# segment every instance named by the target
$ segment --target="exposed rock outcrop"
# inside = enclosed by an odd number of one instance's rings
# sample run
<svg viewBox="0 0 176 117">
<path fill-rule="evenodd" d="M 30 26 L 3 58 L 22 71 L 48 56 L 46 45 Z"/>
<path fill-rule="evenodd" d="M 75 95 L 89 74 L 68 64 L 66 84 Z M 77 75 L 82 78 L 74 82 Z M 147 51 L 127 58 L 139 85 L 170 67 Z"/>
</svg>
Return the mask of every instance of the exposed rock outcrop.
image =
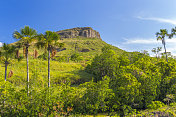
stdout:
<svg viewBox="0 0 176 117">
<path fill-rule="evenodd" d="M 99 32 L 98 32 L 94 30 L 90 27 L 80 27 L 76 28 L 69 29 L 58 31 L 57 32 L 61 37 L 62 38 L 75 38 L 79 37 L 88 38 L 96 38 L 101 39 Z"/>
</svg>

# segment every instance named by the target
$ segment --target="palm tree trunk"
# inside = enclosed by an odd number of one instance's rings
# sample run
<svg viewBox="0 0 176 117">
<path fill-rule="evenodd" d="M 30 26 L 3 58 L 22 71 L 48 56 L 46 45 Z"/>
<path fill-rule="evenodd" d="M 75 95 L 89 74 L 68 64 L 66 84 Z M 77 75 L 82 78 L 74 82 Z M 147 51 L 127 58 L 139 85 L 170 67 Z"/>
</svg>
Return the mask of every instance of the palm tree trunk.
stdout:
<svg viewBox="0 0 176 117">
<path fill-rule="evenodd" d="M 29 69 L 28 56 L 28 46 L 26 46 L 26 57 L 27 69 L 27 95 L 29 95 Z"/>
<path fill-rule="evenodd" d="M 166 58 L 167 63 L 168 62 L 167 53 L 166 52 L 165 41 L 163 45 L 164 45 L 164 46 Z"/>
<path fill-rule="evenodd" d="M 50 86 L 50 47 L 48 47 L 48 89 Z"/>
<path fill-rule="evenodd" d="M 8 64 L 6 60 L 5 63 L 5 80 L 6 82 L 7 72 L 7 68 Z"/>
</svg>

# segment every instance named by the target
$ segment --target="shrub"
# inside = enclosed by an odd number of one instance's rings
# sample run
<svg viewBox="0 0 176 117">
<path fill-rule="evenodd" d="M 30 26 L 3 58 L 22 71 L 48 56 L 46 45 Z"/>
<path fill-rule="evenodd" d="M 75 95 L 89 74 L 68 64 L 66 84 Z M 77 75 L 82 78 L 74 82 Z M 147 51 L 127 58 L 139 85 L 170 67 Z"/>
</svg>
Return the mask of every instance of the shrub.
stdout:
<svg viewBox="0 0 176 117">
<path fill-rule="evenodd" d="M 44 60 L 47 60 L 47 53 L 46 52 L 41 55 L 37 57 Z"/>
<path fill-rule="evenodd" d="M 60 62 L 66 62 L 67 60 L 67 56 L 57 56 L 52 59 Z"/>
<path fill-rule="evenodd" d="M 151 104 L 149 104 L 148 103 L 147 108 L 152 109 L 157 109 L 163 107 L 165 104 L 159 101 L 152 101 Z"/>
<path fill-rule="evenodd" d="M 83 60 L 82 56 L 81 56 L 77 53 L 73 53 L 75 54 L 71 55 L 71 60 L 77 62 L 81 61 L 82 60 Z"/>
</svg>

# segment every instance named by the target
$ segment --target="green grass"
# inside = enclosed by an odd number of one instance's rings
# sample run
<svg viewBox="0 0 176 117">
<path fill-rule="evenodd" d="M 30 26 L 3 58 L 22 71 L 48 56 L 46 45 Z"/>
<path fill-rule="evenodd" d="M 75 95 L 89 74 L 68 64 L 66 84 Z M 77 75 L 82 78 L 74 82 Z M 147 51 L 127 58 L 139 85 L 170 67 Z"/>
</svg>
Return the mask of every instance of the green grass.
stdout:
<svg viewBox="0 0 176 117">
<path fill-rule="evenodd" d="M 65 43 L 65 48 L 67 49 L 59 52 L 58 52 L 56 56 L 65 56 L 70 57 L 74 52 L 78 53 L 84 58 L 82 61 L 78 62 L 68 61 L 70 62 L 61 62 L 53 60 L 51 60 L 50 67 L 51 82 L 51 86 L 54 87 L 59 84 L 64 83 L 70 83 L 75 87 L 84 82 L 90 81 L 94 77 L 93 75 L 86 72 L 85 73 L 86 62 L 91 60 L 95 55 L 100 54 L 101 54 L 101 51 L 102 47 L 110 45 L 109 46 L 119 54 L 122 54 L 124 51 L 116 47 L 112 46 L 99 39 L 76 38 L 73 39 L 66 39 L 60 40 L 61 43 Z M 36 48 L 37 50 L 39 55 L 43 54 L 45 52 L 44 49 L 39 49 L 39 50 L 33 45 L 30 46 L 29 51 L 29 69 L 30 83 L 30 87 L 40 90 L 47 87 L 48 73 L 48 67 L 47 60 L 38 59 L 34 59 L 33 57 L 33 53 Z M 22 59 L 22 61 L 13 60 L 12 62 L 13 63 L 8 66 L 7 74 L 11 70 L 13 71 L 13 75 L 11 78 L 7 78 L 7 81 L 11 82 L 16 87 L 20 90 L 26 87 L 26 63 L 25 59 Z M 157 111 L 165 112 L 173 114 L 176 113 L 176 104 L 173 106 L 166 106 L 156 110 L 149 110 L 149 109 L 138 112 L 140 113 L 136 116 L 151 114 L 153 113 L 151 112 L 159 112 Z M 0 61 L 0 79 L 4 79 L 5 73 L 4 75 L 5 70 L 4 66 Z M 106 113 L 104 114 L 99 114 L 95 116 L 97 117 L 103 117 L 109 115 Z M 93 117 L 93 115 L 79 115 L 77 116 L 88 117 Z M 90 51 L 88 52 L 81 52 L 82 49 L 87 49 Z M 20 55 L 23 56 L 23 49 L 20 49 Z M 75 51 L 75 43 L 77 43 L 77 48 Z"/>
<path fill-rule="evenodd" d="M 85 66 L 84 63 L 77 63 L 71 62 L 67 63 L 54 61 L 51 61 L 50 66 L 51 70 L 51 83 L 54 84 L 58 84 L 62 82 L 70 82 L 73 84 L 77 83 L 77 84 L 91 80 L 93 76 L 92 75 L 85 72 L 83 66 Z M 29 59 L 29 69 L 30 83 L 35 87 L 46 87 L 47 85 L 47 77 L 48 73 L 47 62 L 46 60 L 34 59 Z M 12 82 L 15 86 L 19 87 L 23 88 L 22 87 L 26 86 L 26 62 L 24 58 L 23 60 L 19 62 L 17 61 L 13 61 L 12 65 L 9 65 L 8 68 L 7 72 L 8 74 L 11 69 L 13 71 L 13 75 L 11 78 L 7 78 L 7 82 L 8 81 Z M 0 70 L 1 78 L 4 78 L 4 65 L 2 64 L 0 64 Z"/>
<path fill-rule="evenodd" d="M 74 39 L 65 39 L 60 41 L 61 43 L 65 43 L 65 46 L 70 53 L 71 51 L 71 53 L 75 51 L 75 43 L 77 43 L 77 47 L 78 47 L 76 51 L 81 51 L 83 49 L 88 49 L 91 51 L 87 52 L 80 52 L 80 55 L 85 56 L 95 56 L 96 54 L 100 54 L 101 52 L 102 47 L 103 47 L 108 45 L 110 45 L 105 42 L 99 39 L 95 39 L 81 38 L 76 38 Z M 111 47 L 115 50 L 117 51 L 115 52 L 121 53 L 124 51 L 116 47 L 112 46 Z M 68 55 L 68 52 L 67 51 L 63 51 L 59 54 L 64 55 Z"/>
<path fill-rule="evenodd" d="M 60 62 L 52 60 L 51 61 L 51 84 L 58 84 L 62 82 L 71 82 L 71 84 L 77 85 L 77 84 L 91 80 L 93 76 L 92 75 L 85 72 L 84 69 L 86 65 L 86 61 L 90 61 L 95 55 L 100 54 L 101 54 L 101 49 L 105 46 L 109 46 L 119 54 L 122 54 L 124 51 L 116 47 L 110 45 L 103 41 L 99 39 L 91 38 L 79 38 L 81 37 L 76 38 L 59 40 L 60 43 L 64 43 L 65 45 L 66 50 L 61 51 L 57 52 L 56 56 L 66 56 L 66 58 L 72 57 L 70 56 L 75 53 L 79 53 L 80 56 L 82 56 L 83 60 L 77 63 L 71 61 L 67 62 Z M 33 45 L 36 43 L 32 43 L 29 49 L 29 73 L 31 86 L 47 87 L 47 77 L 48 73 L 47 68 L 47 60 L 38 59 L 34 59 L 33 54 L 34 56 L 34 50 L 38 50 L 38 56 L 41 55 L 47 52 L 43 49 L 38 49 Z M 8 66 L 8 70 L 7 72 L 8 74 L 11 69 L 13 71 L 13 75 L 11 78 L 7 78 L 7 80 L 11 82 L 15 85 L 20 88 L 26 86 L 26 62 L 24 57 L 19 63 L 17 60 L 14 60 L 11 65 Z M 1 62 L 0 65 L 0 77 L 4 79 L 4 66 Z M 22 55 L 23 57 L 23 49 L 22 47 L 19 51 L 21 57 Z M 82 49 L 87 49 L 90 51 L 88 52 L 81 52 Z M 77 43 L 77 48 L 75 51 L 75 43 Z"/>
<path fill-rule="evenodd" d="M 70 57 L 73 53 L 77 52 L 78 53 L 82 56 L 83 56 L 84 60 L 86 60 L 86 61 L 98 54 L 101 54 L 101 49 L 105 46 L 111 46 L 111 48 L 119 54 L 122 54 L 124 51 L 114 46 L 110 45 L 103 41 L 99 39 L 91 38 L 75 38 L 69 39 L 65 38 L 67 39 L 59 40 L 60 43 L 64 43 L 66 45 L 63 47 L 67 49 L 59 52 L 57 52 L 56 56 L 65 56 Z M 33 56 L 35 48 L 37 50 L 39 55 L 43 54 L 45 52 L 44 49 L 38 49 L 34 46 L 34 42 L 33 45 L 32 43 L 29 49 L 29 56 Z M 90 51 L 88 52 L 81 52 L 82 49 L 87 49 Z M 20 55 L 23 55 L 23 50 L 21 47 L 20 51 Z M 75 43 L 77 43 L 77 48 L 75 51 Z"/>
</svg>

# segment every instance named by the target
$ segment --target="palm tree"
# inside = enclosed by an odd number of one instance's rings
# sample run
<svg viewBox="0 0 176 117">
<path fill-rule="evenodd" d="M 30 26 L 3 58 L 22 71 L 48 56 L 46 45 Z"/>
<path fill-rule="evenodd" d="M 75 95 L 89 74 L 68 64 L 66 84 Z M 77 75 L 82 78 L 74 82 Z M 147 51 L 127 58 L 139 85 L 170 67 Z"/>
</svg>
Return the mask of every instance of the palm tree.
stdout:
<svg viewBox="0 0 176 117">
<path fill-rule="evenodd" d="M 5 65 L 5 80 L 6 82 L 7 72 L 7 68 L 10 63 L 10 59 L 13 55 L 15 51 L 15 46 L 11 46 L 7 44 L 4 43 L 2 47 L 2 51 L 0 52 L 1 54 L 0 55 L 2 58 L 2 60 Z"/>
<path fill-rule="evenodd" d="M 60 36 L 55 32 L 50 31 L 46 31 L 44 35 L 42 34 L 41 33 L 38 37 L 38 42 L 36 44 L 37 47 L 40 48 L 45 48 L 48 52 L 48 89 L 50 86 L 50 53 L 57 47 L 61 45 L 63 45 L 58 42 L 58 41 L 60 38 Z"/>
<path fill-rule="evenodd" d="M 159 30 L 161 31 L 156 33 L 157 40 L 161 40 L 164 47 L 166 57 L 167 63 L 168 61 L 166 49 L 165 37 L 168 36 L 170 39 L 171 37 L 171 35 L 169 35 L 167 30 L 165 29 L 161 29 Z"/>
<path fill-rule="evenodd" d="M 171 32 L 172 32 L 170 37 L 172 38 L 175 34 L 176 36 L 176 27 L 174 28 L 172 28 Z"/>
<path fill-rule="evenodd" d="M 13 33 L 13 37 L 20 40 L 19 41 L 18 43 L 21 43 L 25 48 L 26 52 L 25 56 L 26 55 L 27 70 L 27 96 L 29 93 L 29 68 L 28 53 L 28 49 L 31 43 L 32 42 L 33 42 L 36 37 L 37 33 L 36 30 L 33 29 L 28 26 L 26 26 L 19 31 L 21 32 L 16 31 Z"/>
<path fill-rule="evenodd" d="M 154 48 L 151 50 L 156 56 L 157 59 L 157 52 L 156 48 Z"/>
<path fill-rule="evenodd" d="M 151 51 L 155 54 L 157 59 L 159 58 L 159 53 L 162 49 L 162 47 L 156 47 L 158 48 L 153 48 Z"/>
</svg>

